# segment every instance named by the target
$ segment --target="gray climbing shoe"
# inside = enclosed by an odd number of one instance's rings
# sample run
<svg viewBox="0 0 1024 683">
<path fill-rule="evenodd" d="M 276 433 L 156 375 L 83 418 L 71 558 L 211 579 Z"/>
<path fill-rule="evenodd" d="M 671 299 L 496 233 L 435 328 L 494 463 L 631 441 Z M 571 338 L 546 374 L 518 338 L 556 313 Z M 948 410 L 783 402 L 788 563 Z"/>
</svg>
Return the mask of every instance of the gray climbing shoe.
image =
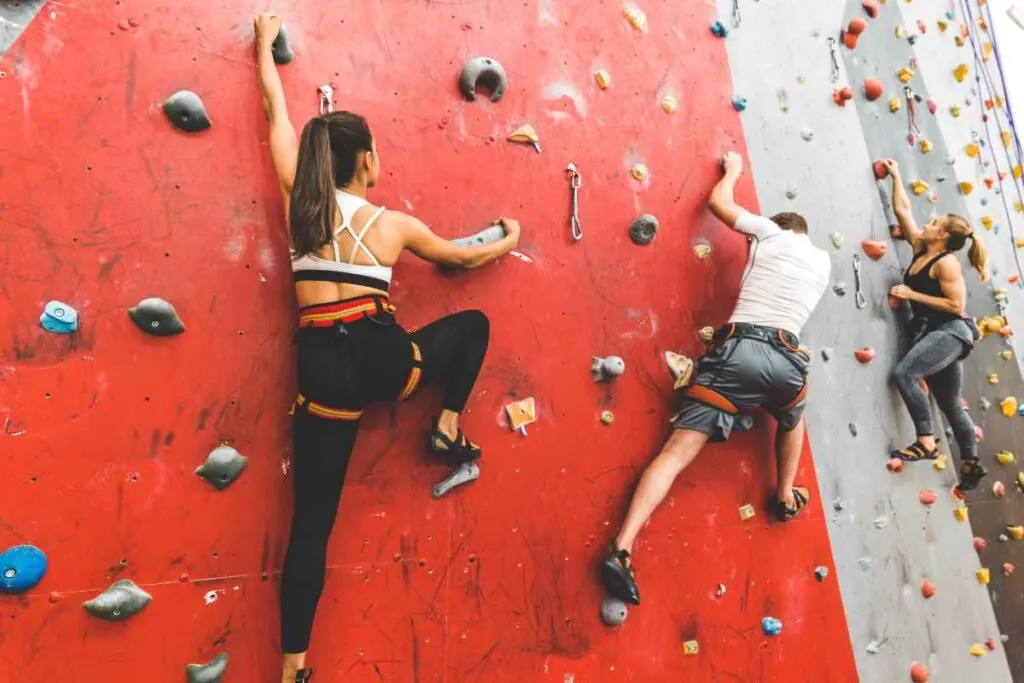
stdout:
<svg viewBox="0 0 1024 683">
<path fill-rule="evenodd" d="M 602 582 L 607 592 L 615 598 L 634 605 L 640 605 L 640 598 L 637 585 L 634 578 L 630 560 L 630 555 L 627 551 L 619 549 L 612 540 L 607 556 L 600 566 Z"/>
</svg>

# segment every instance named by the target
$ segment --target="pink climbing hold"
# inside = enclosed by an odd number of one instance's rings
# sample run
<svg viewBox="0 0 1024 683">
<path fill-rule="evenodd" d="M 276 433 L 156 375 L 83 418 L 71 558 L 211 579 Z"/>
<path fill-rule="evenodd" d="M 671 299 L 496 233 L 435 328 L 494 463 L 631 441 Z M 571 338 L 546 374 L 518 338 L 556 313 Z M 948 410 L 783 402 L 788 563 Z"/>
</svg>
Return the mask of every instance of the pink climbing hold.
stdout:
<svg viewBox="0 0 1024 683">
<path fill-rule="evenodd" d="M 921 34 L 925 34 L 927 29 L 927 28 L 923 20 L 918 20 L 918 23 L 917 21 L 919 31 Z"/>
<path fill-rule="evenodd" d="M 864 97 L 869 101 L 874 101 L 880 98 L 884 92 L 884 85 L 878 78 L 869 78 L 864 81 L 863 88 Z"/>
<path fill-rule="evenodd" d="M 984 550 L 987 544 L 985 539 L 978 537 L 974 537 L 973 542 L 974 547 L 977 552 L 980 552 Z"/>
<path fill-rule="evenodd" d="M 934 100 L 928 99 L 927 104 L 929 111 L 932 115 L 935 115 L 937 111 L 937 105 Z"/>
<path fill-rule="evenodd" d="M 884 161 L 880 160 L 874 162 L 873 167 L 874 174 L 877 180 L 881 180 L 887 177 L 889 173 L 885 165 Z"/>
<path fill-rule="evenodd" d="M 975 424 L 975 432 L 976 440 L 980 442 L 984 440 L 984 433 L 983 429 L 979 426 Z"/>
<path fill-rule="evenodd" d="M 872 240 L 864 240 L 861 245 L 864 252 L 869 258 L 876 261 L 882 258 L 887 253 L 887 246 L 885 242 Z"/>
<path fill-rule="evenodd" d="M 937 494 L 933 491 L 929 489 L 924 489 L 919 492 L 919 500 L 921 504 L 926 505 L 931 505 L 935 503 L 937 499 Z"/>
<path fill-rule="evenodd" d="M 911 678 L 914 683 L 928 683 L 930 674 L 927 668 L 919 662 L 914 661 L 912 665 L 910 673 L 911 673 Z"/>
<path fill-rule="evenodd" d="M 873 0 L 863 0 L 862 5 L 865 12 L 869 17 L 873 19 L 877 18 L 879 12 L 879 8 L 877 3 Z"/>
<path fill-rule="evenodd" d="M 994 651 L 996 648 L 996 643 L 994 637 L 989 637 L 985 642 L 986 647 L 991 651 Z"/>
<path fill-rule="evenodd" d="M 1011 563 L 1004 563 L 1003 567 L 1004 575 L 1008 576 L 1012 574 L 1015 570 L 1015 566 Z"/>
<path fill-rule="evenodd" d="M 921 592 L 924 598 L 928 599 L 934 596 L 936 592 L 936 587 L 930 580 L 924 579 L 921 584 Z"/>
<path fill-rule="evenodd" d="M 895 473 L 899 473 L 903 471 L 904 465 L 904 461 L 900 458 L 891 458 L 887 464 L 887 469 L 891 472 Z"/>
<path fill-rule="evenodd" d="M 855 357 L 860 363 L 865 364 L 869 363 L 874 358 L 875 354 L 874 349 L 869 346 L 867 346 L 857 349 L 854 353 Z"/>
</svg>

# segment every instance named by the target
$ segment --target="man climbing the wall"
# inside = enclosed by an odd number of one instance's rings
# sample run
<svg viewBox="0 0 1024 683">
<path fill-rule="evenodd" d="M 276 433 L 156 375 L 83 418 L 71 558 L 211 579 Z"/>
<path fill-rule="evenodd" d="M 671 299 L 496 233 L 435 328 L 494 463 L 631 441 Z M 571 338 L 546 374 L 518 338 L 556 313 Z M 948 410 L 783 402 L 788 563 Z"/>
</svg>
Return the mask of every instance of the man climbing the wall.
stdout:
<svg viewBox="0 0 1024 683">
<path fill-rule="evenodd" d="M 730 151 L 722 159 L 723 176 L 710 195 L 709 208 L 717 218 L 750 239 L 749 255 L 735 308 L 727 324 L 716 332 L 704 356 L 696 362 L 693 381 L 684 389 L 681 409 L 672 421 L 673 433 L 643 474 L 621 528 L 601 566 L 602 579 L 610 595 L 635 605 L 641 603 L 630 560 L 636 536 L 668 493 L 676 477 L 693 461 L 705 443 L 727 441 L 739 413 L 762 407 L 774 416 L 778 423 L 775 445 L 779 477 L 772 505 L 777 520 L 790 521 L 809 500 L 808 490 L 794 484 L 804 437 L 803 414 L 810 358 L 799 346 L 799 333 L 826 289 L 830 272 L 829 254 L 810 243 L 806 221 L 796 213 L 779 213 L 770 219 L 750 213 L 734 202 L 734 190 L 743 170 L 743 157 Z"/>
</svg>

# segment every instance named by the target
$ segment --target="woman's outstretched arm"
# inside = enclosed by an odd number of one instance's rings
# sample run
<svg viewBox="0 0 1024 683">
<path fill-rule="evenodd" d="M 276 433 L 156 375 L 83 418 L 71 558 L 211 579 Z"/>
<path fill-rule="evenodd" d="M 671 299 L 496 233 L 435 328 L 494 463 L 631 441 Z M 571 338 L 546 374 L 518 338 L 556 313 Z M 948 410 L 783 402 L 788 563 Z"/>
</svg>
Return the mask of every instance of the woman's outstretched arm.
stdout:
<svg viewBox="0 0 1024 683">
<path fill-rule="evenodd" d="M 892 180 L 892 207 L 904 235 L 913 249 L 917 249 L 922 232 L 916 223 L 912 213 L 912 206 L 904 185 L 897 162 L 893 159 L 884 159 L 883 163 Z"/>
<path fill-rule="evenodd" d="M 269 141 L 271 157 L 280 188 L 285 200 L 286 212 L 295 177 L 298 153 L 298 140 L 295 129 L 289 118 L 283 88 L 272 53 L 272 45 L 277 36 L 281 26 L 281 18 L 272 13 L 264 13 L 255 18 L 256 51 L 258 74 L 258 84 L 264 111 L 269 123 Z"/>
</svg>

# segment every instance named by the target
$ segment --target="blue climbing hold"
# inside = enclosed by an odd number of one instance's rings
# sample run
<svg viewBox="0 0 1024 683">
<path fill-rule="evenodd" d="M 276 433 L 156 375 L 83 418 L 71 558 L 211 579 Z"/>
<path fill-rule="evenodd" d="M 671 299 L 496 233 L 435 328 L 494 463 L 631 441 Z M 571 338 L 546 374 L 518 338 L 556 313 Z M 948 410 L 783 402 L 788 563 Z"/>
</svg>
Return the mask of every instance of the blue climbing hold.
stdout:
<svg viewBox="0 0 1024 683">
<path fill-rule="evenodd" d="M 728 29 L 719 21 L 714 21 L 710 26 L 711 31 L 715 36 L 719 38 L 723 38 L 727 37 L 728 33 Z"/>
<path fill-rule="evenodd" d="M 30 589 L 37 585 L 46 573 L 47 565 L 47 559 L 44 553 L 37 547 L 30 545 L 18 545 L 10 548 L 0 554 L 0 593 L 21 593 Z"/>
<path fill-rule="evenodd" d="M 57 301 L 50 301 L 44 306 L 44 311 L 40 317 L 40 324 L 47 331 L 60 334 L 68 334 L 74 332 L 78 329 L 78 313 L 74 308 L 67 304 Z"/>
<path fill-rule="evenodd" d="M 986 206 L 988 203 L 988 202 L 987 198 L 981 198 L 980 203 L 982 206 Z"/>
<path fill-rule="evenodd" d="M 779 619 L 772 617 L 764 617 L 761 622 L 763 631 L 767 636 L 777 636 L 781 633 L 783 625 Z"/>
<path fill-rule="evenodd" d="M 747 101 L 745 97 L 739 96 L 734 96 L 732 99 L 732 104 L 735 109 L 740 112 L 744 111 L 747 106 Z"/>
<path fill-rule="evenodd" d="M 946 11 L 945 15 L 947 19 L 947 20 L 951 21 L 955 19 L 955 15 L 953 11 Z"/>
</svg>

